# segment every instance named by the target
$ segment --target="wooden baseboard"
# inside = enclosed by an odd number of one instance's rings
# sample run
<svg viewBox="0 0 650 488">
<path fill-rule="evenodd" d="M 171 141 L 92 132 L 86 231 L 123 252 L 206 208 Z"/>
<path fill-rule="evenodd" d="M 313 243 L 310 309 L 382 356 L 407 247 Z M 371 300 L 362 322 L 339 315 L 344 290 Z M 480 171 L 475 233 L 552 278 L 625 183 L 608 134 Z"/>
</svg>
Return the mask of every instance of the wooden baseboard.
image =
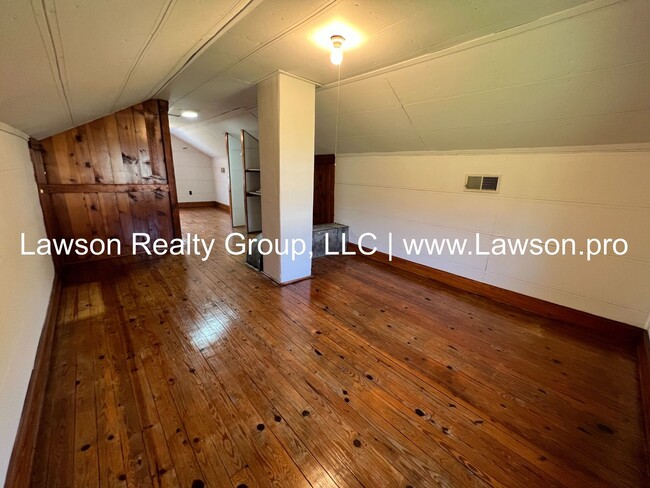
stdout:
<svg viewBox="0 0 650 488">
<path fill-rule="evenodd" d="M 37 350 L 34 364 L 12 453 L 7 473 L 5 486 L 29 486 L 35 448 L 41 419 L 52 352 L 53 339 L 61 293 L 61 284 L 60 277 L 56 273 L 54 280 L 47 311 Z"/>
<path fill-rule="evenodd" d="M 432 268 L 394 256 L 390 262 L 387 254 L 378 251 L 367 257 L 435 281 L 506 304 L 532 312 L 545 317 L 580 326 L 602 335 L 609 336 L 615 335 L 618 339 L 622 339 L 629 343 L 636 345 L 640 339 L 643 329 L 574 309 L 508 290 L 443 271 Z M 348 249 L 358 252 L 360 247 L 352 243 L 347 243 Z"/>
<path fill-rule="evenodd" d="M 220 202 L 214 201 L 202 201 L 198 202 L 180 202 L 178 207 L 182 209 L 193 208 L 197 208 L 212 207 L 229 212 L 230 208 L 229 206 Z"/>
<path fill-rule="evenodd" d="M 199 201 L 197 202 L 179 202 L 179 208 L 183 209 L 186 208 L 193 208 L 212 207 L 216 207 L 218 202 L 214 201 Z"/>
<path fill-rule="evenodd" d="M 226 204 L 219 202 L 215 202 L 216 206 L 215 204 L 216 208 L 217 208 L 226 212 L 230 213 L 230 206 Z"/>
<path fill-rule="evenodd" d="M 646 455 L 646 475 L 650 480 L 650 336 L 649 331 L 643 330 L 643 336 L 638 345 L 638 353 L 639 381 L 641 396 L 641 403 L 643 412 L 644 420 Z"/>
</svg>

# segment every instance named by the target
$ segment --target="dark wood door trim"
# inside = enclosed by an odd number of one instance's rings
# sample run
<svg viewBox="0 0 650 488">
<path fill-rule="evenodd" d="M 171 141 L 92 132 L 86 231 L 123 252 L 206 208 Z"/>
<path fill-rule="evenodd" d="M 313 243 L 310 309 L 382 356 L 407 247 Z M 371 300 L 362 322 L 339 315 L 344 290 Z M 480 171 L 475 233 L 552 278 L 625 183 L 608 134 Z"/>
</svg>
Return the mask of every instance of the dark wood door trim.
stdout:
<svg viewBox="0 0 650 488">
<path fill-rule="evenodd" d="M 326 154 L 324 155 L 315 155 L 314 162 L 314 185 L 313 208 L 313 225 L 334 223 L 334 198 L 335 176 L 335 154 Z"/>
<path fill-rule="evenodd" d="M 334 165 L 335 163 L 335 155 L 333 154 L 325 154 L 323 155 L 315 155 L 315 164 Z"/>
<path fill-rule="evenodd" d="M 643 410 L 646 453 L 646 474 L 650 479 L 650 335 L 648 330 L 642 330 L 643 334 L 639 342 L 637 351 L 639 371 L 639 381 L 641 396 L 641 405 Z"/>
</svg>

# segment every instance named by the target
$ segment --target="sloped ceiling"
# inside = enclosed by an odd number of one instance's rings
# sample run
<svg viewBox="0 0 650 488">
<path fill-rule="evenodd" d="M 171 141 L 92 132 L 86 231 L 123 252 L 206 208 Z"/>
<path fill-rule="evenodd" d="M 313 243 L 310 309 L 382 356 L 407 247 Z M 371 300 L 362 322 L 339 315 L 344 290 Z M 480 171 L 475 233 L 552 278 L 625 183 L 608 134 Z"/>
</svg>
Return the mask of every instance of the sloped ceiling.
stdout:
<svg viewBox="0 0 650 488">
<path fill-rule="evenodd" d="M 193 0 L 93 0 L 3 0 L 0 4 L 0 120 L 38 138 L 53 134 L 148 99 L 175 74 L 209 41 L 237 22 L 256 2 L 248 0 L 205 1 Z"/>
<path fill-rule="evenodd" d="M 650 3 L 650 1 L 597 2 L 441 51 L 370 74 L 320 88 L 317 93 L 317 152 L 355 153 L 362 152 L 554 147 L 563 146 L 639 143 L 650 142 Z"/>
<path fill-rule="evenodd" d="M 225 140 L 225 134 L 229 133 L 237 137 L 241 135 L 241 130 L 245 130 L 255 137 L 258 138 L 258 125 L 256 109 L 246 110 L 236 110 L 227 114 L 207 120 L 197 124 L 188 124 L 173 128 L 172 129 L 173 134 L 184 141 L 192 145 L 209 156 L 219 158 L 227 158 Z"/>
<path fill-rule="evenodd" d="M 322 85 L 317 91 L 317 152 L 357 152 L 599 144 L 648 141 L 650 5 L 646 0 L 493 0 L 487 1 L 467 0 L 249 0 L 209 1 L 193 0 L 114 0 L 110 2 L 71 0 L 7 0 L 0 3 L 0 120 L 37 137 L 46 136 L 152 97 L 169 99 L 172 115 L 189 108 L 200 113 L 198 120 L 170 118 L 174 133 L 212 156 L 221 156 L 224 131 L 255 130 L 256 82 L 279 68 Z M 344 55 L 340 88 L 335 84 L 339 71 L 329 63 L 328 54 L 312 40 L 315 31 L 334 22 L 342 22 L 358 30 L 364 42 Z"/>
<path fill-rule="evenodd" d="M 193 63 L 159 93 L 170 102 L 172 108 L 179 111 L 185 109 L 200 110 L 203 117 L 208 118 L 246 105 L 255 104 L 255 84 L 274 71 L 282 70 L 324 85 L 338 79 L 338 69 L 329 62 L 328 54 L 311 39 L 323 27 L 339 22 L 353 27 L 363 39 L 358 48 L 347 52 L 342 70 L 342 78 L 361 74 L 491 33 L 526 23 L 557 11 L 581 4 L 585 0 L 509 0 L 473 1 L 443 0 L 384 0 L 364 1 L 266 0 L 202 53 Z"/>
</svg>

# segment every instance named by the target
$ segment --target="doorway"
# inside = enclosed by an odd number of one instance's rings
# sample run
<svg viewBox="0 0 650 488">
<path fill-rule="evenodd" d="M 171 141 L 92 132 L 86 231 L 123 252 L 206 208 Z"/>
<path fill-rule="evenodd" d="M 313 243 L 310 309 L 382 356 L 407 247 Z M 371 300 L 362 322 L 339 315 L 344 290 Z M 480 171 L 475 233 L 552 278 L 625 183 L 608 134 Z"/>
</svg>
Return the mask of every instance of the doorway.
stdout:
<svg viewBox="0 0 650 488">
<path fill-rule="evenodd" d="M 228 133 L 225 134 L 230 179 L 229 177 L 229 190 L 232 226 L 239 227 L 245 225 L 245 206 L 244 183 L 244 174 L 242 154 L 241 136 Z"/>
</svg>

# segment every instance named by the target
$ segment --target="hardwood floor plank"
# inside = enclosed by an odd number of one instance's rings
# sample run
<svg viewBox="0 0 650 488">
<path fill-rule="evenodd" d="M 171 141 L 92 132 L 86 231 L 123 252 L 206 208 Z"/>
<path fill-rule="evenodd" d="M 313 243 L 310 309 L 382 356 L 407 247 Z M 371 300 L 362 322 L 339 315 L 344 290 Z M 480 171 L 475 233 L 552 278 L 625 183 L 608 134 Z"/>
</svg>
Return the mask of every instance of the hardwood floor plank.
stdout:
<svg viewBox="0 0 650 488">
<path fill-rule="evenodd" d="M 345 378 L 351 377 L 350 365 L 346 363 L 344 359 L 339 359 L 339 355 L 334 354 L 331 356 L 343 363 L 343 367 L 341 369 L 342 372 L 345 373 L 342 377 L 343 385 L 338 385 L 334 387 L 334 390 L 339 390 L 341 386 L 346 387 L 351 390 L 354 389 L 354 385 L 350 385 Z M 357 370 L 354 374 L 361 387 L 365 386 L 360 378 L 363 378 L 365 381 L 365 372 Z M 301 320 L 300 316 L 291 319 L 294 321 L 286 321 L 282 326 L 286 328 L 290 328 Z M 357 409 L 362 412 L 366 412 L 370 409 L 372 409 L 372 405 L 376 405 L 376 401 L 373 401 L 363 408 Z M 312 346 L 306 348 L 306 353 L 313 356 L 315 350 Z M 445 435 L 441 434 L 440 436 L 445 444 L 449 443 L 449 438 Z M 410 408 L 409 411 L 410 415 L 415 416 L 414 409 Z M 349 349 L 353 351 L 360 346 L 358 344 L 354 346 Z M 305 338 L 305 341 L 302 341 L 299 343 L 304 344 L 308 343 L 309 338 Z M 321 338 L 325 336 L 316 334 L 314 338 Z M 280 336 L 284 333 L 280 330 L 276 331 Z M 320 349 L 320 351 L 326 351 L 326 345 L 324 349 Z M 291 307 L 291 310 L 297 309 L 297 307 Z M 292 332 L 289 336 L 294 336 L 294 332 Z M 444 404 L 444 408 L 448 408 L 448 406 Z M 440 429 L 438 427 L 437 432 L 440 433 Z M 347 355 L 349 352 L 342 351 Z M 273 340 L 268 338 L 263 339 L 266 340 Z M 321 355 L 328 356 L 322 352 Z M 471 421 L 467 422 L 474 425 Z M 432 442 L 429 438 L 428 443 Z M 374 387 L 374 383 L 369 383 L 372 384 Z M 490 448 L 494 450 L 494 447 Z M 473 468 L 476 470 L 476 467 Z"/>
<path fill-rule="evenodd" d="M 183 230 L 217 240 L 209 261 L 193 256 L 142 257 L 77 264 L 65 272 L 55 331 L 52 359 L 32 473 L 32 486 L 226 487 L 283 486 L 382 486 L 503 487 L 646 486 L 642 417 L 635 351 L 627 341 L 595 335 L 359 257 L 328 257 L 313 261 L 313 279 L 280 288 L 224 251 L 223 242 L 232 229 L 227 215 L 213 208 L 182 210 Z"/>
<path fill-rule="evenodd" d="M 56 351 L 55 359 L 57 364 L 49 380 L 57 386 L 53 391 L 53 398 L 51 416 L 45 423 L 52 422 L 46 481 L 42 486 L 55 487 L 68 487 L 74 485 L 75 425 L 75 398 L 76 352 L 79 341 L 79 335 L 77 331 L 78 319 L 78 290 L 75 286 L 73 291 L 68 297 L 70 301 L 66 301 L 65 312 L 62 323 L 60 341 L 55 343 Z"/>
<path fill-rule="evenodd" d="M 622 386 L 628 383 L 635 370 L 635 358 L 612 354 L 610 360 L 619 362 L 619 367 L 614 369 L 606 367 L 599 361 L 575 362 L 575 355 L 563 355 L 564 347 L 557 351 L 561 361 L 554 356 L 544 355 L 540 357 L 540 364 L 530 361 L 531 355 L 537 354 L 540 349 L 539 336 L 529 345 L 519 343 L 517 347 L 507 348 L 512 342 L 511 335 L 489 326 L 484 328 L 478 326 L 478 333 L 471 336 L 471 342 L 454 344 L 459 348 L 470 346 L 473 354 L 484 358 L 491 364 L 498 366 L 506 354 L 510 362 L 515 362 L 515 367 L 505 370 L 511 373 L 521 369 L 527 380 L 550 382 L 556 387 L 564 387 L 564 393 L 571 397 L 578 394 L 577 402 L 584 401 L 585 397 L 579 397 L 582 390 L 587 386 L 586 399 L 600 398 L 600 403 L 606 403 L 614 399 L 602 394 L 601 386 L 610 387 L 620 381 Z M 408 309 L 392 315 L 388 309 L 381 313 L 383 320 L 389 322 L 406 322 L 414 332 L 426 334 L 421 337 L 426 340 L 427 332 L 431 336 L 429 327 L 417 320 L 414 315 L 417 311 L 420 317 L 427 315 L 431 307 L 430 302 L 411 304 Z M 368 294 L 364 288 L 354 294 L 362 298 L 365 304 L 374 303 L 374 307 L 367 310 L 377 316 L 389 296 L 384 288 L 378 287 L 378 293 Z M 438 309 L 448 309 L 444 316 L 449 323 L 458 323 L 459 303 L 455 303 L 453 307 L 437 304 Z M 441 332 L 447 332 L 445 339 L 455 343 L 463 338 L 462 330 L 452 329 L 444 327 Z M 480 310 L 470 316 L 474 318 L 481 318 L 493 326 L 494 316 Z M 498 347 L 484 338 L 491 332 L 498 338 Z M 570 370 L 573 384 L 569 384 L 569 377 L 559 368 Z M 516 359 L 521 360 L 519 368 L 516 367 Z M 583 381 L 588 375 L 593 381 Z M 612 409 L 619 409 L 620 405 L 614 404 Z M 333 283 L 339 294 L 342 290 Z M 363 273 L 364 278 L 368 280 L 368 273 Z M 347 273 L 356 273 L 354 269 Z"/>
<path fill-rule="evenodd" d="M 104 320 L 94 320 L 90 326 L 93 339 L 93 346 L 92 350 L 95 360 L 94 367 L 95 374 L 94 383 L 97 418 L 97 447 L 99 463 L 99 484 L 103 487 L 118 486 L 126 487 L 126 479 L 119 479 L 126 473 L 122 451 L 122 441 L 120 434 L 118 409 L 113 388 L 113 380 L 111 366 L 111 360 L 107 340 Z"/>
<path fill-rule="evenodd" d="M 539 459 L 537 459 L 541 457 L 544 461 L 548 461 L 546 457 L 541 455 L 540 449 L 536 449 L 537 455 L 536 453 L 532 459 L 534 459 L 539 465 Z M 291 307 L 287 307 L 287 310 L 293 310 L 298 307 L 297 306 L 293 306 Z M 300 317 L 296 317 L 293 319 L 295 323 L 296 322 L 300 320 Z M 488 447 L 488 451 L 492 450 L 495 448 L 493 447 Z M 472 419 L 476 419 L 476 415 L 475 414 L 472 418 Z M 360 374 L 362 375 L 360 376 L 365 376 L 365 372 Z M 521 449 L 521 446 L 518 446 L 518 449 Z M 287 290 L 286 286 L 283 290 Z M 305 316 L 304 312 L 301 316 Z M 259 309 L 259 306 L 254 308 Z M 259 293 L 263 293 L 258 290 Z M 446 408 L 446 404 L 445 406 L 442 408 Z M 413 411 L 411 408 L 411 412 Z M 547 464 L 548 466 L 548 463 L 544 463 Z M 390 341 L 387 342 L 390 343 Z"/>
<path fill-rule="evenodd" d="M 546 452 L 555 453 L 559 459 L 569 458 L 583 470 L 590 470 L 583 462 L 590 463 L 595 454 L 602 463 L 594 466 L 597 475 L 607 478 L 611 473 L 627 468 L 639 473 L 638 461 L 632 458 L 629 463 L 622 462 L 621 447 L 629 445 L 630 439 L 622 437 L 616 449 L 612 445 L 612 439 L 603 438 L 601 442 L 585 429 L 580 430 L 580 423 L 570 429 L 565 424 L 567 419 L 560 414 L 553 416 L 553 411 L 538 409 L 525 400 L 538 388 L 530 388 L 524 383 L 518 382 L 510 375 L 506 378 L 493 377 L 487 380 L 480 368 L 473 368 L 471 357 L 455 357 L 444 344 L 434 348 L 438 353 L 432 360 L 426 352 L 430 346 L 418 336 L 402 333 L 402 341 L 394 342 L 393 357 L 409 358 L 410 365 L 437 383 L 443 385 L 455 397 L 461 398 L 496 421 L 504 424 L 507 429 L 517 433 Z M 360 321 L 353 307 L 358 306 L 348 295 L 345 308 L 332 305 L 331 313 L 345 320 L 355 329 L 361 329 L 364 336 L 372 338 L 372 344 L 379 345 L 390 343 L 396 334 L 400 336 L 400 326 L 388 331 L 384 323 L 373 323 L 367 313 L 357 312 L 364 319 Z M 571 439 L 571 443 L 557 442 L 554 437 L 537 430 L 540 424 L 565 433 L 564 439 Z M 328 301 L 315 300 L 318 305 L 329 308 L 328 302 L 334 303 L 334 299 Z M 507 389 L 500 390 L 483 386 L 488 385 L 507 385 Z M 596 427 L 599 435 L 607 434 Z"/>
<path fill-rule="evenodd" d="M 156 473 L 154 467 L 150 464 L 145 447 L 141 417 L 142 410 L 136 400 L 139 388 L 133 384 L 131 372 L 135 365 L 133 348 L 129 333 L 127 324 L 131 324 L 131 318 L 125 315 L 126 305 L 121 305 L 118 293 L 112 286 L 102 286 L 102 297 L 107 310 L 112 310 L 114 314 L 107 314 L 105 322 L 109 343 L 112 371 L 113 388 L 118 408 L 120 435 L 122 441 L 123 457 L 126 470 L 124 476 L 129 486 L 146 486 Z"/>
<path fill-rule="evenodd" d="M 232 390 L 224 387 L 223 379 L 220 383 L 220 375 L 223 371 L 209 373 L 213 378 L 206 383 L 213 386 L 217 383 L 221 391 L 226 393 L 228 400 L 224 396 L 223 410 L 228 412 L 233 408 L 239 411 L 239 417 L 243 412 L 247 412 L 247 421 L 245 426 L 239 426 L 240 435 L 262 442 L 251 462 L 255 463 L 255 458 L 260 457 L 263 461 L 261 465 L 263 473 L 269 478 L 268 482 L 273 482 L 284 479 L 291 480 L 292 486 L 299 486 L 304 479 L 295 465 L 287 460 L 287 456 L 283 449 L 277 446 L 277 440 L 256 433 L 251 437 L 248 430 L 257 430 L 258 425 L 264 425 L 259 421 L 260 417 L 253 406 L 246 402 L 245 396 L 238 390 Z M 185 380 L 178 382 L 179 388 L 183 385 L 190 385 L 194 383 L 207 371 L 189 357 L 186 362 L 177 369 L 178 377 L 192 375 Z M 193 395 L 185 395 L 185 401 L 189 403 L 185 411 L 206 411 L 206 404 L 196 405 L 195 402 L 201 400 L 201 389 Z M 140 280 L 145 283 L 148 277 L 144 273 Z M 155 287 L 157 283 L 148 283 L 153 287 Z M 218 419 L 219 425 L 224 423 Z M 211 394 L 210 399 L 215 397 Z"/>
<path fill-rule="evenodd" d="M 201 290 L 207 286 L 206 282 L 205 286 L 201 286 L 197 287 L 197 290 Z M 262 323 L 261 325 L 259 321 L 254 325 L 259 326 L 263 326 L 263 325 Z M 308 394 L 313 394 L 313 392 L 309 390 L 307 390 Z M 279 362 L 278 363 L 282 364 L 282 359 L 277 361 Z M 272 342 L 272 338 L 264 338 L 267 340 L 271 340 Z M 220 294 L 224 294 L 228 292 L 220 292 Z M 313 354 L 313 351 L 309 350 L 310 354 Z M 339 398 L 339 402 L 342 402 L 342 398 Z M 251 336 L 247 334 L 247 338 Z M 338 390 L 340 388 L 337 388 L 337 392 Z M 272 355 L 273 351 L 271 351 Z M 313 380 L 311 381 L 315 381 L 317 380 Z M 349 415 L 349 413 L 346 414 Z"/>
<path fill-rule="evenodd" d="M 175 474 L 180 485 L 185 486 L 190 486 L 194 480 L 201 480 L 203 475 L 197 461 L 184 429 L 182 419 L 177 410 L 168 385 L 170 378 L 164 372 L 158 357 L 156 351 L 139 343 L 138 335 L 146 330 L 146 320 L 154 320 L 146 315 L 146 311 L 139 307 L 128 280 L 120 280 L 115 284 L 119 294 L 127 304 L 124 309 L 129 316 L 129 330 L 124 334 L 129 345 L 126 351 L 132 351 L 129 358 L 131 375 L 143 369 L 152 397 L 141 396 L 141 403 L 147 403 L 153 401 L 171 460 L 175 469 Z M 139 392 L 143 391 L 143 387 L 133 383 L 136 398 Z M 154 466 L 156 477 L 160 472 L 160 467 Z M 141 424 L 141 429 L 152 424 Z"/>
<path fill-rule="evenodd" d="M 74 301 L 75 288 L 71 286 L 61 291 L 62 296 L 57 314 L 57 326 L 54 332 L 52 355 L 52 362 L 46 386 L 46 390 L 42 412 L 43 417 L 41 421 L 44 425 L 40 427 L 37 436 L 37 447 L 34 453 L 34 461 L 30 475 L 32 485 L 36 487 L 46 486 L 51 442 L 53 433 L 53 424 L 57 417 L 53 413 L 53 406 L 56 390 L 59 386 L 53 378 L 59 365 L 62 361 L 63 356 L 68 350 L 62 346 L 61 341 L 63 337 L 65 318 L 68 309 Z"/>
</svg>

